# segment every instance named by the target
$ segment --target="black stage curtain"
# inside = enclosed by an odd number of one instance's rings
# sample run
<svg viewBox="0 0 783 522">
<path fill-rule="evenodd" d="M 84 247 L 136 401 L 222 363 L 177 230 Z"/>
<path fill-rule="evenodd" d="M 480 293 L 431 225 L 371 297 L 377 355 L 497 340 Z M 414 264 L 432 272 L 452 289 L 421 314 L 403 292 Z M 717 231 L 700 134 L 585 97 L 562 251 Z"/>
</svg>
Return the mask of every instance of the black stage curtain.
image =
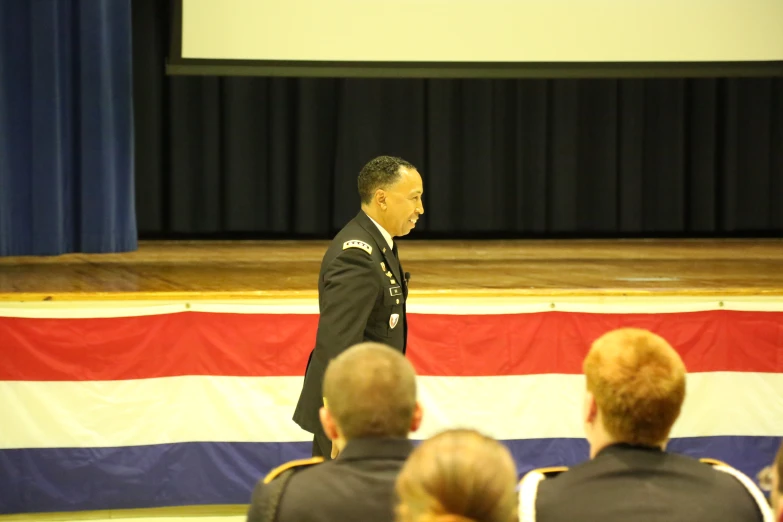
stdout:
<svg viewBox="0 0 783 522">
<path fill-rule="evenodd" d="M 164 77 L 164 65 L 169 32 L 168 5 L 158 0 L 136 0 L 133 5 L 137 204 L 138 224 L 143 237 L 328 237 L 358 211 L 355 178 L 363 163 L 378 154 L 400 155 L 418 166 L 425 180 L 425 215 L 411 237 L 611 237 L 779 235 L 783 230 L 783 80 L 779 78 L 683 79 L 433 80 Z"/>
</svg>

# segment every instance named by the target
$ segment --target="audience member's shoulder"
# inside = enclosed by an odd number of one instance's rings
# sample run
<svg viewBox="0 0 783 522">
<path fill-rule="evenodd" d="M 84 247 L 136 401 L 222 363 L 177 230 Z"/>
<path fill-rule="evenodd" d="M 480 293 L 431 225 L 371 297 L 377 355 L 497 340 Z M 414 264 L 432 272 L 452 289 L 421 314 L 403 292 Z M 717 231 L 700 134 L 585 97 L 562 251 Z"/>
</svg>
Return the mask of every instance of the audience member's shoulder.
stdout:
<svg viewBox="0 0 783 522">
<path fill-rule="evenodd" d="M 290 461 L 279 466 L 271 471 L 261 480 L 257 482 L 252 493 L 251 502 L 247 518 L 248 522 L 263 522 L 275 519 L 275 515 L 282 496 L 292 479 L 306 471 L 315 469 L 325 460 L 321 457 L 312 457 L 314 458 Z"/>
<path fill-rule="evenodd" d="M 279 466 L 268 473 L 262 481 L 264 484 L 268 484 L 275 480 L 283 477 L 287 472 L 291 474 L 305 470 L 310 469 L 314 466 L 323 463 L 324 461 L 323 457 L 314 457 L 307 459 L 300 459 L 287 462 Z"/>
<path fill-rule="evenodd" d="M 569 468 L 563 466 L 554 466 L 534 469 L 525 474 L 520 481 L 517 488 L 518 494 L 518 498 L 519 520 L 525 522 L 536 520 L 536 513 L 540 506 L 541 497 L 549 498 L 558 497 L 557 493 L 553 493 L 548 486 L 556 486 L 558 477 L 564 477 Z M 548 493 L 544 490 L 549 490 Z"/>
<path fill-rule="evenodd" d="M 710 458 L 695 459 L 689 456 L 669 453 L 669 459 L 676 462 L 679 469 L 689 471 L 694 487 L 708 488 L 711 496 L 725 508 L 733 512 L 736 520 L 746 520 L 773 521 L 773 516 L 765 496 L 752 480 L 742 472 L 722 461 Z"/>
<path fill-rule="evenodd" d="M 530 502 L 535 500 L 543 483 L 551 484 L 553 480 L 568 470 L 568 467 L 562 466 L 547 467 L 534 469 L 525 474 L 520 481 L 518 485 L 520 500 Z"/>
<path fill-rule="evenodd" d="M 714 475 L 717 488 L 716 494 L 729 498 L 736 495 L 738 501 L 743 501 L 749 505 L 749 509 L 759 514 L 759 520 L 772 521 L 774 517 L 766 498 L 750 477 L 724 462 L 709 458 L 702 458 L 697 463 L 708 470 Z"/>
</svg>

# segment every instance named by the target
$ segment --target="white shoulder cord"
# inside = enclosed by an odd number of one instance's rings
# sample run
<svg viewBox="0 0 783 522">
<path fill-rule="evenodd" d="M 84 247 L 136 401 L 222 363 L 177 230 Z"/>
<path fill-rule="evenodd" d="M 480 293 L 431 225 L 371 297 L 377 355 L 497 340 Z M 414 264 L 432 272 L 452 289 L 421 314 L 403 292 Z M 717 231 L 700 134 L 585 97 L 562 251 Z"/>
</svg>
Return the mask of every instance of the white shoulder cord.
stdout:
<svg viewBox="0 0 783 522">
<path fill-rule="evenodd" d="M 756 502 L 761 512 L 764 522 L 774 522 L 774 515 L 768 502 L 763 494 L 751 479 L 741 472 L 731 467 L 723 465 L 714 465 L 713 468 L 731 475 L 739 481 L 749 492 Z"/>
<path fill-rule="evenodd" d="M 538 485 L 546 477 L 541 473 L 536 471 L 532 471 L 525 475 L 520 483 L 518 512 L 519 510 L 519 522 L 535 522 L 536 518 L 536 501 Z"/>
</svg>

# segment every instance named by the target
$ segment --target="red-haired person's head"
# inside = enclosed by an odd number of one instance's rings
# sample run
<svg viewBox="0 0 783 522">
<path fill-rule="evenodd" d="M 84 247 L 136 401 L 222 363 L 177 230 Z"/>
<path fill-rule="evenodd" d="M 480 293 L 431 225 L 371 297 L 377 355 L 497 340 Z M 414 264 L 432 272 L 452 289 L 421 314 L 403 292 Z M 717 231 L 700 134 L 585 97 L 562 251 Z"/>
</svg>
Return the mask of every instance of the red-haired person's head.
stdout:
<svg viewBox="0 0 783 522">
<path fill-rule="evenodd" d="M 678 353 L 661 337 L 648 331 L 634 328 L 625 328 L 607 332 L 593 343 L 583 365 L 587 386 L 583 410 L 585 431 L 593 458 L 602 448 L 616 443 L 665 448 L 673 425 L 680 414 L 686 391 L 686 368 Z"/>
</svg>

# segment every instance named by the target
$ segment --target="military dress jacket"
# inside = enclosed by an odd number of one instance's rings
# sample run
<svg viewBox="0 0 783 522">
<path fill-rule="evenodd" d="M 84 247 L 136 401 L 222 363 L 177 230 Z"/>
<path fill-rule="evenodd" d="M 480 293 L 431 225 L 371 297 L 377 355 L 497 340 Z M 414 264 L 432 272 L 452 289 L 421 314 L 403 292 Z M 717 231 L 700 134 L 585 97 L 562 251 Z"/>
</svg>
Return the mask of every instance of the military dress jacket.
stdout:
<svg viewBox="0 0 783 522">
<path fill-rule="evenodd" d="M 246 522 L 393 522 L 396 499 L 394 488 L 396 478 L 413 449 L 412 443 L 406 439 L 351 439 L 335 460 L 323 462 L 321 457 L 288 463 L 271 472 L 254 487 Z"/>
<path fill-rule="evenodd" d="M 305 378 L 293 419 L 304 430 L 315 433 L 321 428 L 318 413 L 323 404 L 322 391 L 323 377 L 329 361 L 354 344 L 369 341 L 382 343 L 405 353 L 407 338 L 406 303 L 408 287 L 404 272 L 397 256 L 396 241 L 390 248 L 376 224 L 361 210 L 334 238 L 323 257 L 318 281 L 319 317 L 315 346 L 310 355 L 305 372 Z"/>
<path fill-rule="evenodd" d="M 600 451 L 595 458 L 571 468 L 545 468 L 527 473 L 519 484 L 519 522 L 562 522 L 567 521 L 594 522 L 762 522 L 771 521 L 771 511 L 763 494 L 748 477 L 726 464 L 708 459 L 699 460 L 649 447 L 615 444 Z"/>
</svg>

